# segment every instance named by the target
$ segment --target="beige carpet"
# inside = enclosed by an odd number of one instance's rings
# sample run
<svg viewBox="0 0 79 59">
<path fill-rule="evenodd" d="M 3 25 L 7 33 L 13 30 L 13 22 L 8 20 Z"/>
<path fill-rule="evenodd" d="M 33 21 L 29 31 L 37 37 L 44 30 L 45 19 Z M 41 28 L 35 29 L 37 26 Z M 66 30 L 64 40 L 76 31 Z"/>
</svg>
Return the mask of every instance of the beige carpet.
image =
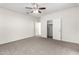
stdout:
<svg viewBox="0 0 79 59">
<path fill-rule="evenodd" d="M 17 40 L 19 41 L 12 42 L 5 44 L 0 45 L 0 55 L 70 55 L 75 54 L 73 55 L 79 54 L 79 45 L 77 44 L 71 43 L 60 41 L 55 40 L 51 39 L 47 39 L 39 37 L 30 37 L 32 38 L 28 38 L 21 40 Z"/>
</svg>

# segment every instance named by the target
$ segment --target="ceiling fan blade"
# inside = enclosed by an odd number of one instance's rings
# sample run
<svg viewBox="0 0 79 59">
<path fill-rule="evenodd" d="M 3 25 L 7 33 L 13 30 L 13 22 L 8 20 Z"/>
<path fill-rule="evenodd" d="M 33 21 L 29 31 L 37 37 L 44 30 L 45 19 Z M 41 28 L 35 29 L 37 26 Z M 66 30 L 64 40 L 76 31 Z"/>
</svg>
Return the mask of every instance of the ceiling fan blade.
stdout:
<svg viewBox="0 0 79 59">
<path fill-rule="evenodd" d="M 33 13 L 33 11 L 29 12 L 32 13 Z"/>
<path fill-rule="evenodd" d="M 29 12 L 26 12 L 26 14 L 29 14 Z"/>
<path fill-rule="evenodd" d="M 32 9 L 34 8 L 28 7 L 24 7 L 27 9 Z"/>
<path fill-rule="evenodd" d="M 37 11 L 40 13 L 41 13 L 41 11 Z"/>
<path fill-rule="evenodd" d="M 47 9 L 44 7 L 40 7 L 42 8 L 38 8 L 41 10 Z"/>
</svg>

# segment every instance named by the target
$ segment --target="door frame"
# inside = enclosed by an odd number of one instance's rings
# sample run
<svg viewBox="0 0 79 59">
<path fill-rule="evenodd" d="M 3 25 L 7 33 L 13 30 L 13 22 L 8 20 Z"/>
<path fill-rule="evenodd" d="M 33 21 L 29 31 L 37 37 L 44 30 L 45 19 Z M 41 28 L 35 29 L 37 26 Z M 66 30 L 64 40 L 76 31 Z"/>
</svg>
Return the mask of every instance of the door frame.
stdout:
<svg viewBox="0 0 79 59">
<path fill-rule="evenodd" d="M 47 20 L 47 38 L 49 38 L 48 35 L 48 24 L 52 24 L 52 37 L 51 37 L 53 40 L 53 20 Z M 48 21 L 50 22 L 52 23 L 48 23 Z"/>
</svg>

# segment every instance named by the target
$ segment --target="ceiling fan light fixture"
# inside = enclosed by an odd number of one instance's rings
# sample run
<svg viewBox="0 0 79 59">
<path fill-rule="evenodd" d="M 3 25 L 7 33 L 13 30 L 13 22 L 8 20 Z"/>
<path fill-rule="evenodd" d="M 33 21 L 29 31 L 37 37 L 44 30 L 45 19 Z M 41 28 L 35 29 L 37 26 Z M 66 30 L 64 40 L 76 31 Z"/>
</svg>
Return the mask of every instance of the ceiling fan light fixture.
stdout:
<svg viewBox="0 0 79 59">
<path fill-rule="evenodd" d="M 33 10 L 33 13 L 36 14 L 40 12 L 36 9 L 37 10 Z"/>
<path fill-rule="evenodd" d="M 33 5 L 32 3 L 33 7 L 26 7 L 24 8 L 28 9 L 32 11 L 29 13 L 37 14 L 41 14 L 42 12 L 40 11 L 47 9 L 44 7 L 39 7 L 37 3 L 33 3 Z"/>
</svg>

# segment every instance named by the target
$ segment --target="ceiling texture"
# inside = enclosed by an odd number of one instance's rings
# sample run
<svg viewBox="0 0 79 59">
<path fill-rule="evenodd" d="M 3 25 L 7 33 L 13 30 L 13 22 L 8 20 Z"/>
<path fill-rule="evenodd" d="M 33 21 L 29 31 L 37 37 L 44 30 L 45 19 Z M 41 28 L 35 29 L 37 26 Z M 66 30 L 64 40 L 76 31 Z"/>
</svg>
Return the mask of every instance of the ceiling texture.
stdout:
<svg viewBox="0 0 79 59">
<path fill-rule="evenodd" d="M 79 4 L 77 3 L 37 3 L 39 7 L 46 7 L 46 9 L 41 11 L 43 12 L 40 14 L 31 14 L 33 13 L 27 14 L 35 17 L 40 17 L 45 14 L 51 13 L 52 11 L 52 13 L 58 11 L 63 10 L 68 8 L 77 7 L 79 6 Z M 3 8 L 5 8 L 19 13 L 24 14 L 25 14 L 26 16 L 27 12 L 31 11 L 29 9 L 25 9 L 25 7 L 32 7 L 34 6 L 30 3 L 0 3 L 0 7 Z"/>
</svg>

